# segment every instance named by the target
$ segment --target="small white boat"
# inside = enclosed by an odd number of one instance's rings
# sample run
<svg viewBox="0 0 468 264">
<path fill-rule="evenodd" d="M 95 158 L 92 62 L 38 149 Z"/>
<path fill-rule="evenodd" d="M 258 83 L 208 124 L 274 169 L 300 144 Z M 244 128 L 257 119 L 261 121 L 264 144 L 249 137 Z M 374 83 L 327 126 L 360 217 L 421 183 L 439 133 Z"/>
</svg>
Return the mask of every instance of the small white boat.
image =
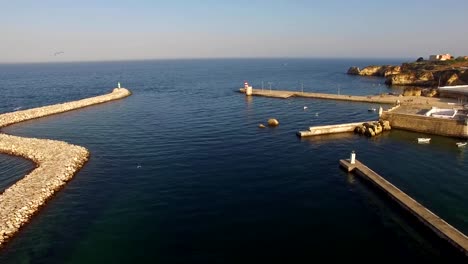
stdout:
<svg viewBox="0 0 468 264">
<path fill-rule="evenodd" d="M 376 110 L 376 108 L 369 108 L 368 111 L 371 112 L 375 112 Z"/>
<path fill-rule="evenodd" d="M 431 139 L 432 138 L 418 138 L 418 143 L 429 143 Z"/>
<path fill-rule="evenodd" d="M 458 142 L 456 143 L 457 147 L 463 147 L 467 145 L 467 142 Z"/>
</svg>

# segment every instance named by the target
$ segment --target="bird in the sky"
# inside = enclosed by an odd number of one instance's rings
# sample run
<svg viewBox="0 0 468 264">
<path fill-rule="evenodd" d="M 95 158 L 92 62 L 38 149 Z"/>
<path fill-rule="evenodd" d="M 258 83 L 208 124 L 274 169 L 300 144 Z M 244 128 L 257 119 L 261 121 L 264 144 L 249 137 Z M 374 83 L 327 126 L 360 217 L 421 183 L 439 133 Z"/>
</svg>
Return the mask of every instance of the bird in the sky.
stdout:
<svg viewBox="0 0 468 264">
<path fill-rule="evenodd" d="M 55 52 L 54 55 L 55 56 L 65 53 L 62 51 L 57 51 L 59 52 Z"/>
</svg>

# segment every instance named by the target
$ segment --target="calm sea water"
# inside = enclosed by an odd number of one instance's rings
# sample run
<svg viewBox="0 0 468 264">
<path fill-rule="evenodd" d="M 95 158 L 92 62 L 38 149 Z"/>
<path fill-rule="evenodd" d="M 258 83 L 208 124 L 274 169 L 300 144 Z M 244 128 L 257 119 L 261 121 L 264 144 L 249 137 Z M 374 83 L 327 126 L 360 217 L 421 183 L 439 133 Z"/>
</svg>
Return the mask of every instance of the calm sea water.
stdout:
<svg viewBox="0 0 468 264">
<path fill-rule="evenodd" d="M 468 152 L 455 147 L 456 139 L 433 136 L 431 144 L 418 146 L 415 139 L 423 134 L 394 130 L 372 139 L 349 134 L 300 139 L 294 133 L 309 126 L 377 119 L 376 114 L 367 111 L 371 104 L 293 98 L 288 100 L 258 97 L 248 98 L 236 92 L 246 79 L 256 87 L 286 89 L 310 91 L 349 94 L 375 94 L 394 91 L 383 85 L 383 79 L 349 76 L 345 74 L 348 67 L 372 64 L 400 64 L 401 60 L 253 59 L 181 60 L 130 62 L 0 65 L 0 113 L 84 98 L 110 92 L 118 81 L 133 92 L 132 96 L 122 100 L 6 127 L 2 132 L 23 136 L 58 139 L 87 147 L 91 152 L 90 160 L 71 182 L 65 186 L 0 253 L 0 263 L 224 263 L 313 262 L 325 258 L 335 260 L 376 257 L 391 261 L 457 261 L 458 255 L 368 184 L 340 170 L 337 162 L 355 150 L 359 159 L 463 232 L 468 234 Z M 34 168 L 34 164 L 21 158 L 0 155 L 0 186 L 2 190 Z M 271 117 L 278 118 L 280 127 L 259 129 L 258 125 Z"/>
</svg>

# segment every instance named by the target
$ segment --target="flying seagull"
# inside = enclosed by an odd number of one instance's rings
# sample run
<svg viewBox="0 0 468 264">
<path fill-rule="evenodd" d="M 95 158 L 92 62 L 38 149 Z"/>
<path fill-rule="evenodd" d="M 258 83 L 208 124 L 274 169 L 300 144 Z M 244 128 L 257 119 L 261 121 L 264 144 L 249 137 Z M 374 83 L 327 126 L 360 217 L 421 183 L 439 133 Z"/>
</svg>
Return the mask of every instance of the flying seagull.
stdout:
<svg viewBox="0 0 468 264">
<path fill-rule="evenodd" d="M 60 52 L 55 52 L 54 55 L 55 56 L 65 53 L 62 51 L 58 51 Z"/>
</svg>

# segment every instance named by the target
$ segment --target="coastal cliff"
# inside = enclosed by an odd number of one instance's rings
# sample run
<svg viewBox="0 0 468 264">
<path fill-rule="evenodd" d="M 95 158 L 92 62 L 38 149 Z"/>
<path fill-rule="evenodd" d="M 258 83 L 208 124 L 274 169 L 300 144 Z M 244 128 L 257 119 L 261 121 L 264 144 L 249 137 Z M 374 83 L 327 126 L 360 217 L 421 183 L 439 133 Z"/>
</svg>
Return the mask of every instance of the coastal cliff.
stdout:
<svg viewBox="0 0 468 264">
<path fill-rule="evenodd" d="M 369 76 L 377 76 L 386 78 L 385 83 L 389 85 L 401 85 L 416 86 L 433 87 L 453 85 L 468 85 L 468 59 L 454 59 L 456 60 L 440 61 L 420 61 L 408 63 L 404 63 L 400 66 L 384 65 L 371 65 L 361 69 L 355 66 L 349 68 L 347 73 L 352 75 Z"/>
</svg>

